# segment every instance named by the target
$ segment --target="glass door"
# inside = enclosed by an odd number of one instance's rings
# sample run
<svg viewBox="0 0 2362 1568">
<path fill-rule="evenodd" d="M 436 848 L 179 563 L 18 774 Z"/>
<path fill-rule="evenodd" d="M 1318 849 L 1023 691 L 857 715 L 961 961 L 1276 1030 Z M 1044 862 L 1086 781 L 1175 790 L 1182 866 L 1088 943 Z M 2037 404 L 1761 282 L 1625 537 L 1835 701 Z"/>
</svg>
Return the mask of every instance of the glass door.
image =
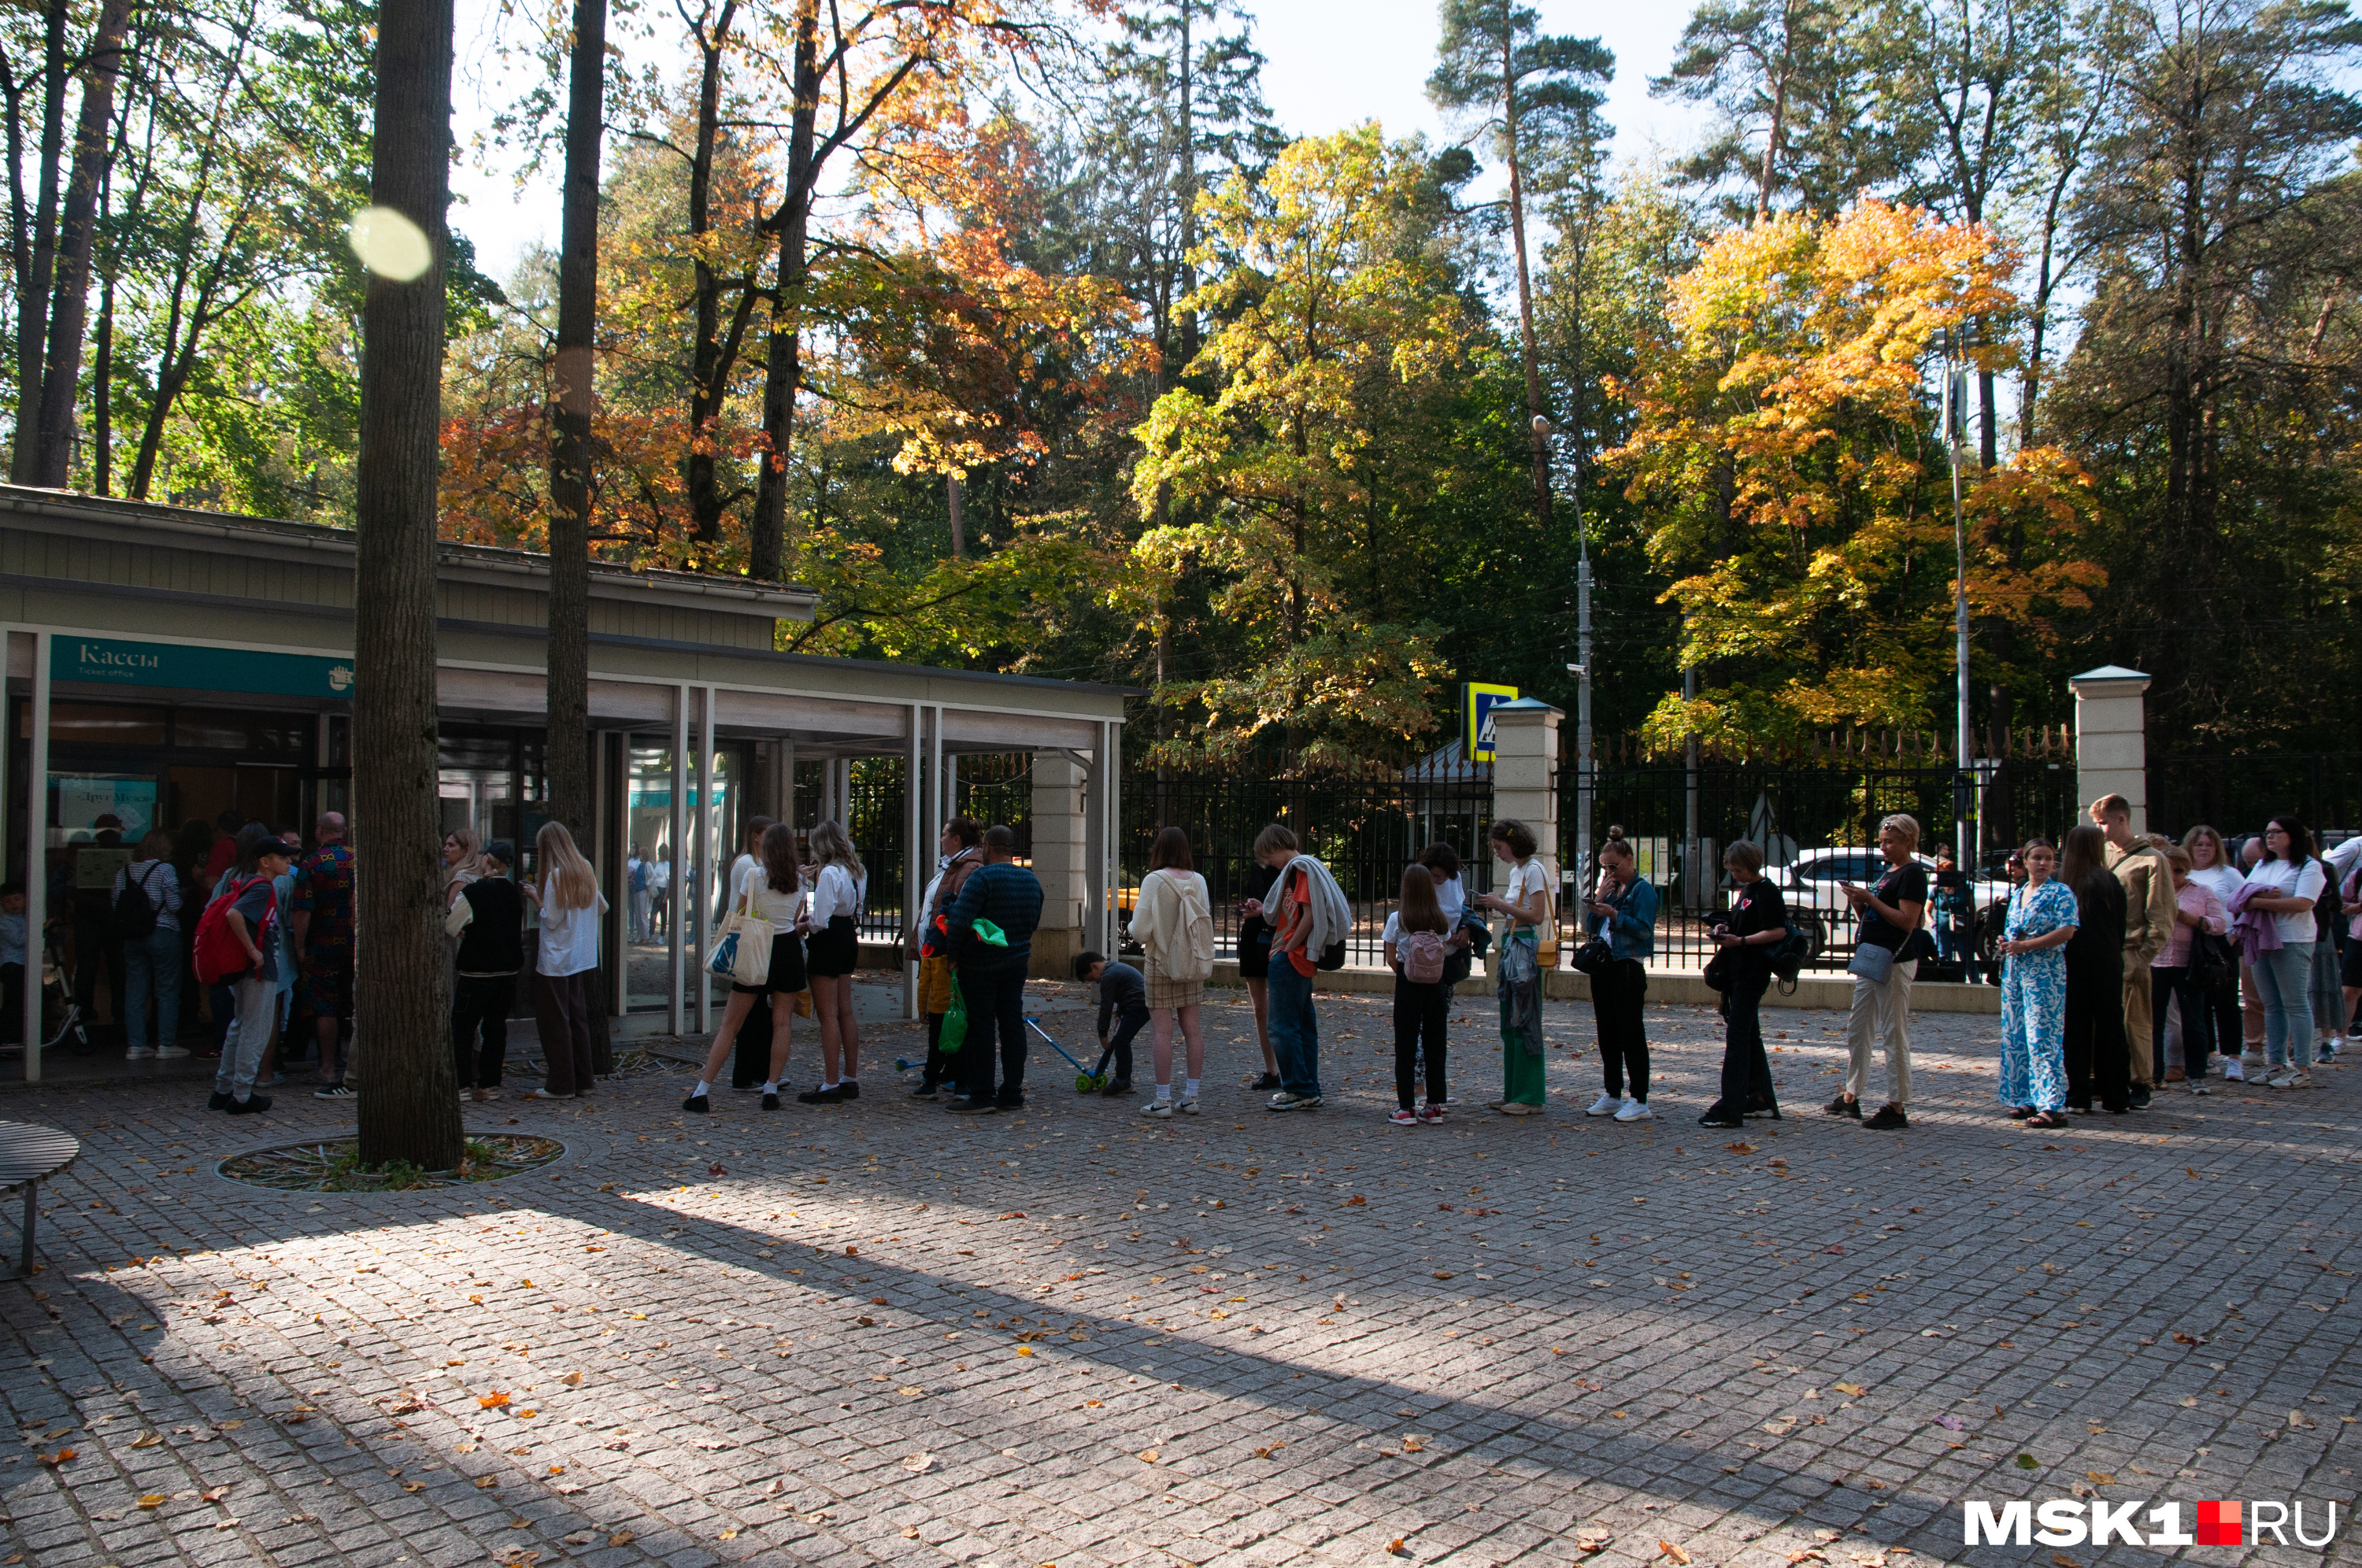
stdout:
<svg viewBox="0 0 2362 1568">
<path fill-rule="evenodd" d="M 626 829 L 625 1004 L 626 1011 L 665 1010 L 670 934 L 676 926 L 681 891 L 688 883 L 688 857 L 675 840 L 673 826 L 674 754 L 665 735 L 635 734 L 628 743 Z"/>
</svg>

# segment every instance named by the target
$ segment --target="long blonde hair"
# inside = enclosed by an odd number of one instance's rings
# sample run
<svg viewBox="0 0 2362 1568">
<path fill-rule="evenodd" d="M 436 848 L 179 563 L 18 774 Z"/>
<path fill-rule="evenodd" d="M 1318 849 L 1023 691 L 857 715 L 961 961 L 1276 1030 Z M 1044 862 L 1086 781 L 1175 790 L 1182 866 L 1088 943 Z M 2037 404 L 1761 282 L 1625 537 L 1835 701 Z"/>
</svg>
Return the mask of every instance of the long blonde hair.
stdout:
<svg viewBox="0 0 2362 1568">
<path fill-rule="evenodd" d="M 488 871 L 480 837 L 472 827 L 463 826 L 447 833 L 446 837 L 458 843 L 462 851 L 461 859 L 445 868 L 444 886 L 447 889 L 458 883 L 481 878 Z"/>
<path fill-rule="evenodd" d="M 843 824 L 833 821 L 822 821 L 810 832 L 809 844 L 816 864 L 822 867 L 833 865 L 840 866 L 857 880 L 866 878 L 866 869 L 855 850 L 848 832 Z"/>
<path fill-rule="evenodd" d="M 591 864 L 581 855 L 565 824 L 553 820 L 544 824 L 536 835 L 535 847 L 542 876 L 552 889 L 547 898 L 557 910 L 585 909 L 594 907 L 598 900 L 597 878 Z"/>
</svg>

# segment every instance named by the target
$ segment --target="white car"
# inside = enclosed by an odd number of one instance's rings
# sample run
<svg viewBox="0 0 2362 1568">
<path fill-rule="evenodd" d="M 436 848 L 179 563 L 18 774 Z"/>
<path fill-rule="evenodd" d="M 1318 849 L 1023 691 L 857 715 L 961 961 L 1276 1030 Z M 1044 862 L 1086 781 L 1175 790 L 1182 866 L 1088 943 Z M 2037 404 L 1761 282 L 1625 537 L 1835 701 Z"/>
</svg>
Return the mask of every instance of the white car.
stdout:
<svg viewBox="0 0 2362 1568">
<path fill-rule="evenodd" d="M 1842 892 L 1842 882 L 1871 888 L 1889 869 L 1884 857 L 1874 849 L 1827 847 L 1804 851 L 1786 866 L 1767 868 L 1766 874 L 1775 880 L 1790 911 L 1818 917 L 1805 923 L 1811 948 L 1817 954 L 1831 931 L 1849 931 L 1851 905 Z M 1981 910 L 1996 899 L 2005 899 L 2010 887 L 2006 879 L 1976 876 L 1970 880 L 1975 907 Z M 1915 856 L 1916 863 L 1932 877 L 1936 867 L 1931 856 Z"/>
</svg>

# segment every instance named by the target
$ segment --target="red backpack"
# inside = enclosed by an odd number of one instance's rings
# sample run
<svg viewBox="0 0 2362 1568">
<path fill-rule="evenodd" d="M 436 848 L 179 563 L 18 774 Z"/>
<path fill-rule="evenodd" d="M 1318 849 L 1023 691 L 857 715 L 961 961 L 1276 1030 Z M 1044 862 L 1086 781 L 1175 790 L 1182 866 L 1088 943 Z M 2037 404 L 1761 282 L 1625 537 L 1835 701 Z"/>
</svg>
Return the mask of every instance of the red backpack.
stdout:
<svg viewBox="0 0 2362 1568">
<path fill-rule="evenodd" d="M 226 914 L 253 885 L 259 881 L 271 895 L 260 928 L 249 934 L 259 947 L 267 932 L 275 908 L 275 892 L 269 878 L 258 875 L 237 884 L 227 893 L 213 900 L 203 912 L 193 939 L 193 966 L 199 983 L 210 986 L 235 978 L 254 966 L 243 944 L 226 923 Z"/>
</svg>

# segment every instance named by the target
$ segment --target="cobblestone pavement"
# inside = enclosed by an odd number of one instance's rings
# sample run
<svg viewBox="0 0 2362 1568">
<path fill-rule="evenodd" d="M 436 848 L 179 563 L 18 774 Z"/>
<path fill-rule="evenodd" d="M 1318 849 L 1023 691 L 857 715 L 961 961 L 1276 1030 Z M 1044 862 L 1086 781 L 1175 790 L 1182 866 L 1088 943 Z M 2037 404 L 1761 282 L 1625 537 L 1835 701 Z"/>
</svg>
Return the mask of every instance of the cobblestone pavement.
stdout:
<svg viewBox="0 0 2362 1568">
<path fill-rule="evenodd" d="M 857 1105 L 766 1113 L 723 1089 L 710 1119 L 681 1115 L 678 1078 L 622 1081 L 579 1107 L 508 1099 L 468 1109 L 471 1128 L 554 1132 L 570 1152 L 549 1170 L 470 1189 L 360 1197 L 259 1193 L 210 1174 L 224 1154 L 349 1127 L 351 1107 L 292 1097 L 257 1121 L 214 1117 L 162 1084 L 10 1095 L 0 1115 L 62 1122 L 87 1141 L 82 1165 L 47 1195 L 46 1272 L 0 1289 L 0 1394 L 23 1441 L 0 1463 L 6 1564 L 778 1562 L 1010 1568 L 1320 1563 L 2076 1564 L 2167 1556 L 2158 1549 L 1961 1548 L 1961 1502 L 2097 1492 L 2106 1499 L 2305 1498 L 2340 1503 L 2336 1562 L 2358 1558 L 2345 1515 L 2361 1462 L 2356 1072 L 2325 1068 L 2312 1091 L 2173 1093 L 2145 1113 L 2027 1132 L 1999 1114 L 1989 1019 L 1917 1019 L 1920 1101 L 1907 1133 L 1879 1133 L 1819 1114 L 1836 1079 L 1838 1017 L 1778 1011 L 1768 1019 L 1788 1120 L 1700 1130 L 1720 1051 L 1710 1013 L 1652 1009 L 1661 1121 L 1627 1126 L 1581 1114 L 1597 1087 L 1587 1009 L 1551 1006 L 1551 1114 L 1514 1122 L 1481 1110 L 1499 1070 L 1488 1006 L 1456 1007 L 1458 1112 L 1441 1128 L 1390 1127 L 1391 1039 L 1384 999 L 1323 999 L 1328 1107 L 1307 1116 L 1262 1112 L 1244 1007 L 1213 1005 L 1207 1114 L 1152 1122 L 1130 1101 L 1077 1099 L 1065 1065 L 1041 1050 L 1025 1110 L 971 1120 L 911 1101 L 874 1071 Z M 871 1032 L 872 1065 L 911 1049 L 909 1032 Z M 1079 1047 L 1088 1021 L 1071 1011 L 1048 1021 Z"/>
</svg>

